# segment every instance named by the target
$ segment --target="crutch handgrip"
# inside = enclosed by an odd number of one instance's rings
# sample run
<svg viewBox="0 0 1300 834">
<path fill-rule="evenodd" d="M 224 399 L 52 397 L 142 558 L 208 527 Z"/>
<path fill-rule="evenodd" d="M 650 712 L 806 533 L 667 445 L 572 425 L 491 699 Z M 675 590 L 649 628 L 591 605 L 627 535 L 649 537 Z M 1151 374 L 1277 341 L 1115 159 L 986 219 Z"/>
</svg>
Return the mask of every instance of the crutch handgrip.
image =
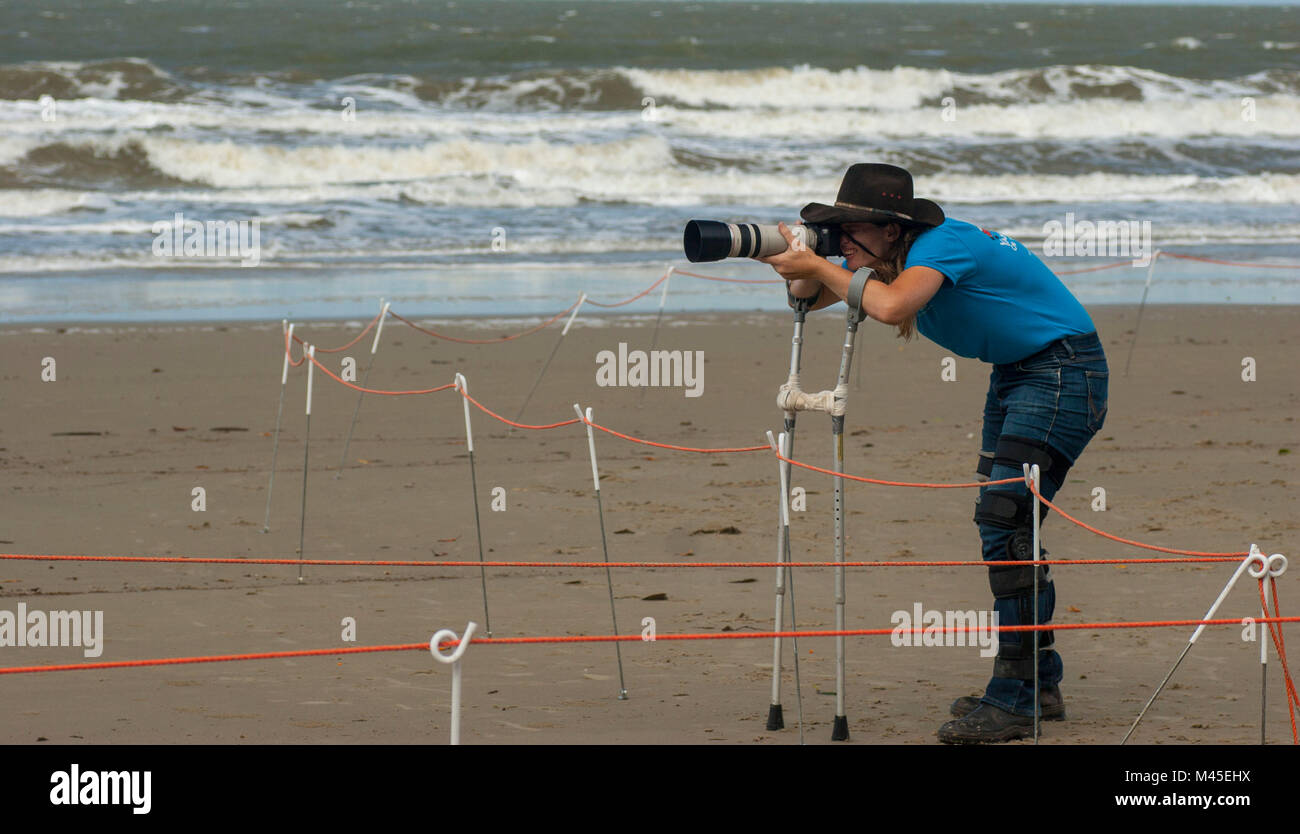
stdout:
<svg viewBox="0 0 1300 834">
<path fill-rule="evenodd" d="M 782 385 L 779 390 L 777 400 L 778 407 L 785 412 L 812 411 L 825 412 L 833 416 L 845 416 L 847 401 L 847 387 L 842 385 L 833 390 L 826 390 L 815 393 L 804 392 L 798 386 L 798 381 L 794 380 Z"/>
<path fill-rule="evenodd" d="M 832 391 L 825 391 L 814 393 L 805 392 L 787 383 L 780 388 L 777 399 L 778 407 L 785 412 L 816 411 L 829 412 L 832 406 Z"/>
</svg>

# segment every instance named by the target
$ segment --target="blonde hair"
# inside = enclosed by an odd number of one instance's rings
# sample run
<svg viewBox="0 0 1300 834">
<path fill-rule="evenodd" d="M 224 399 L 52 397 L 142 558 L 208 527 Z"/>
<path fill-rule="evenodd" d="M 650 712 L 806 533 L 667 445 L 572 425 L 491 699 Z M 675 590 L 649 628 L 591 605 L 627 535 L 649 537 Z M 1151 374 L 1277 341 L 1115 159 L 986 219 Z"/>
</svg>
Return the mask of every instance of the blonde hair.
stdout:
<svg viewBox="0 0 1300 834">
<path fill-rule="evenodd" d="M 887 255 L 881 259 L 878 265 L 874 266 L 875 278 L 886 284 L 891 284 L 903 270 L 911 247 L 917 238 L 924 229 L 913 226 L 901 226 L 900 236 L 894 243 Z M 914 313 L 897 326 L 896 336 L 907 341 L 912 340 L 916 333 L 916 317 Z"/>
</svg>

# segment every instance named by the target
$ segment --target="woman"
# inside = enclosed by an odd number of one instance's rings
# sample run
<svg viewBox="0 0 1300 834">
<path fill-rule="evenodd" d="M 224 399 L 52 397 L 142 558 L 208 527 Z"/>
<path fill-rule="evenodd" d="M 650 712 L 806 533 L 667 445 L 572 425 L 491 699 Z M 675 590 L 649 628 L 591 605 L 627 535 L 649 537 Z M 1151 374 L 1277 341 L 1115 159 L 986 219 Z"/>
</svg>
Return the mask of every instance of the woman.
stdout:
<svg viewBox="0 0 1300 834">
<path fill-rule="evenodd" d="M 811 310 L 828 306 L 845 297 L 854 271 L 870 267 L 875 273 L 861 294 L 865 315 L 898 328 L 899 336 L 911 338 L 915 330 L 953 353 L 993 364 L 985 407 L 978 473 L 983 481 L 1023 477 L 1022 462 L 1039 464 L 1042 494 L 1049 499 L 1062 487 L 1067 471 L 1103 424 L 1107 409 L 1108 365 L 1091 317 L 1058 278 L 1023 244 L 1004 235 L 949 218 L 931 201 L 914 198 L 911 174 L 896 166 L 864 163 L 851 166 L 844 177 L 834 206 L 811 203 L 800 214 L 806 222 L 840 226 L 845 269 L 800 246 L 784 223 L 779 227 L 792 246 L 783 253 L 761 259 L 787 280 L 791 298 L 812 299 Z M 945 743 L 997 742 L 1032 736 L 1034 705 L 1032 633 L 1001 633 L 992 677 L 982 698 L 960 697 L 950 708 L 956 719 L 941 725 L 937 735 Z M 1023 482 L 981 488 L 975 511 L 984 561 L 1000 563 L 1032 560 L 1032 500 Z M 1033 623 L 1034 566 L 990 565 L 989 580 L 1001 626 Z M 1064 671 L 1050 631 L 1040 632 L 1039 668 L 1041 719 L 1060 720 L 1066 716 L 1059 685 Z M 1050 623 L 1056 600 L 1049 566 L 1039 566 L 1039 624 Z"/>
</svg>

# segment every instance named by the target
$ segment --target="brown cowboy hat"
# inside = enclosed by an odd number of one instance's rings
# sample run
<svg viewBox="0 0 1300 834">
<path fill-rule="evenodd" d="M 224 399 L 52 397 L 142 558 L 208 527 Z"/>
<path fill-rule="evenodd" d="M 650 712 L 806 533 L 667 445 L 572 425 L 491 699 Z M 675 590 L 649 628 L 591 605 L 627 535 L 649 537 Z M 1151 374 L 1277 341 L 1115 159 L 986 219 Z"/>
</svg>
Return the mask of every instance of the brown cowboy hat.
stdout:
<svg viewBox="0 0 1300 834">
<path fill-rule="evenodd" d="M 851 166 L 844 175 L 834 206 L 810 202 L 801 212 L 801 218 L 808 223 L 839 224 L 857 222 L 880 223 L 894 222 L 931 227 L 940 225 L 946 219 L 943 210 L 933 201 L 914 197 L 912 176 L 903 168 L 883 163 L 859 163 Z"/>
</svg>

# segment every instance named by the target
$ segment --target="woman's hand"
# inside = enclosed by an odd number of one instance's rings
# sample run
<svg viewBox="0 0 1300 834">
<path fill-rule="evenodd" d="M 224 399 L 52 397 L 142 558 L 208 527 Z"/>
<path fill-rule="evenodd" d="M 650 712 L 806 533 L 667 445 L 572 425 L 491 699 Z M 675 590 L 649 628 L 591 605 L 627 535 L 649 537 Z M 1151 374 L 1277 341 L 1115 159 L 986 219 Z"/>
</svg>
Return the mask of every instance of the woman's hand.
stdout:
<svg viewBox="0 0 1300 834">
<path fill-rule="evenodd" d="M 772 266 L 778 274 L 788 282 L 803 280 L 821 282 L 826 273 L 826 268 L 832 265 L 827 260 L 817 255 L 796 239 L 790 229 L 783 222 L 778 224 L 778 229 L 786 239 L 788 247 L 785 251 L 774 255 L 753 259 Z"/>
<path fill-rule="evenodd" d="M 795 298 L 810 299 L 815 303 L 821 300 L 820 307 L 835 302 L 835 297 L 822 292 L 826 270 L 831 264 L 808 249 L 783 222 L 778 224 L 778 228 L 787 241 L 787 250 L 774 255 L 753 259 L 772 266 L 787 282 L 787 292 Z"/>
</svg>

